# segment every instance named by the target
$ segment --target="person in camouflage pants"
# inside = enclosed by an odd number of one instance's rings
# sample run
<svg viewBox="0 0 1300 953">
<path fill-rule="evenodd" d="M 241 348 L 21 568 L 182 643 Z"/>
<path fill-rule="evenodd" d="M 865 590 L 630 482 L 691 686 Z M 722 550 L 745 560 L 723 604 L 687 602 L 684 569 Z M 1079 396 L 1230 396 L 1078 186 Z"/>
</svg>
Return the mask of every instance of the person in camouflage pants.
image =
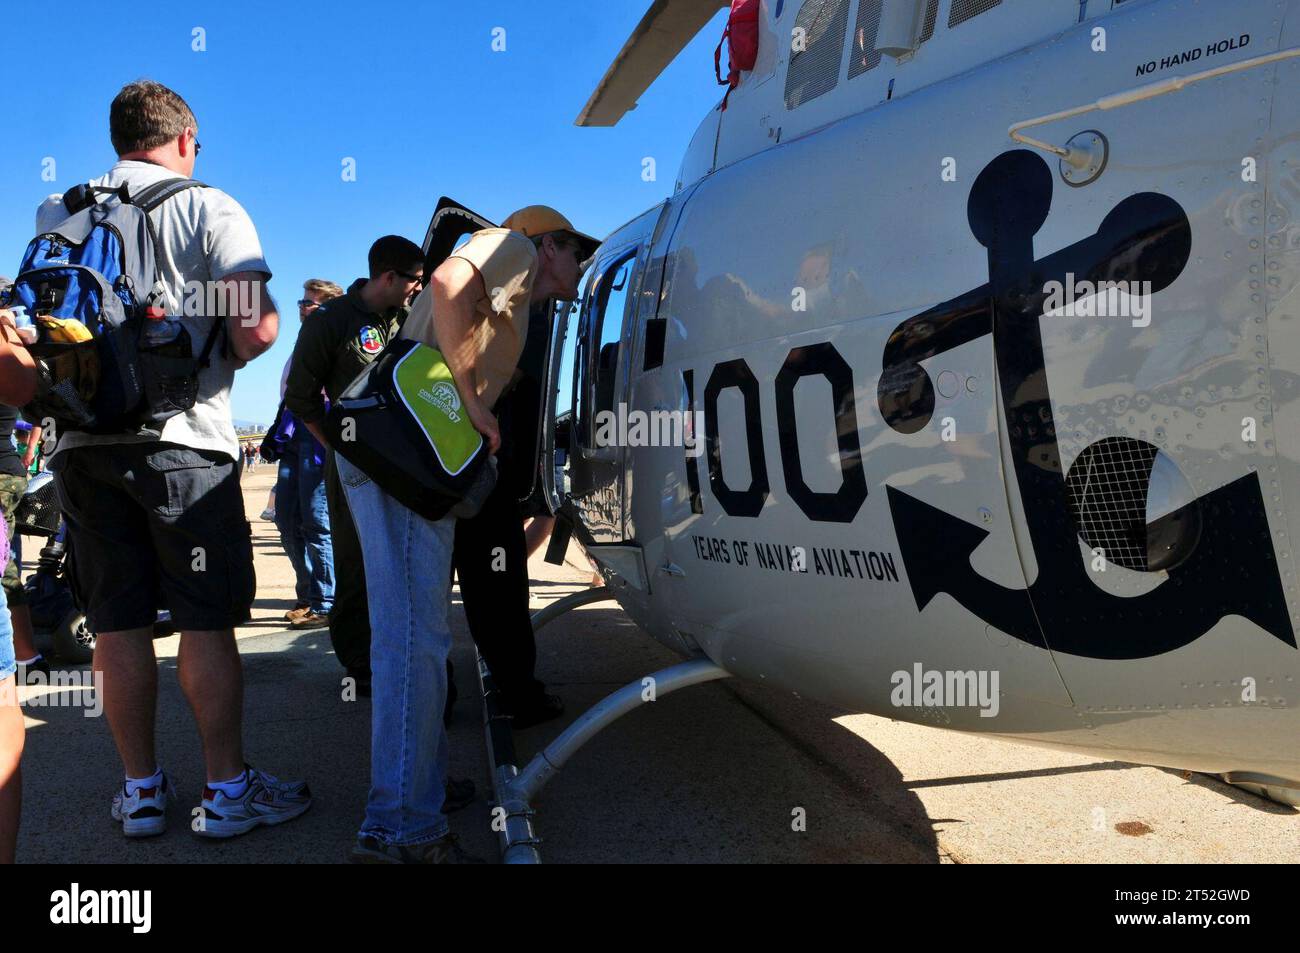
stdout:
<svg viewBox="0 0 1300 953">
<path fill-rule="evenodd" d="M 35 649 L 33 628 L 27 598 L 22 584 L 16 555 L 11 551 L 3 566 L 2 586 L 8 606 L 13 632 L 13 648 L 19 667 L 20 680 L 25 681 L 29 671 L 48 672 L 48 664 Z M 13 537 L 15 511 L 28 484 L 27 468 L 23 465 L 21 456 L 13 441 L 19 411 L 11 405 L 0 404 L 0 512 L 4 517 L 3 532 L 7 541 Z"/>
<path fill-rule="evenodd" d="M 16 555 L 12 551 L 3 570 L 2 584 L 14 625 L 15 653 L 20 661 L 30 659 L 37 655 L 33 644 L 30 617 L 27 607 L 27 599 L 21 580 Z M 6 538 L 12 538 L 14 527 L 14 512 L 27 486 L 28 478 L 0 473 L 0 512 L 3 512 Z"/>
<path fill-rule="evenodd" d="M 28 481 L 27 476 L 12 476 L 0 473 L 0 511 L 4 513 L 6 535 L 11 538 L 14 531 L 14 512 L 26 488 Z M 19 581 L 16 560 L 11 552 L 9 561 L 4 568 L 3 584 L 10 607 L 21 603 L 21 585 Z"/>
</svg>

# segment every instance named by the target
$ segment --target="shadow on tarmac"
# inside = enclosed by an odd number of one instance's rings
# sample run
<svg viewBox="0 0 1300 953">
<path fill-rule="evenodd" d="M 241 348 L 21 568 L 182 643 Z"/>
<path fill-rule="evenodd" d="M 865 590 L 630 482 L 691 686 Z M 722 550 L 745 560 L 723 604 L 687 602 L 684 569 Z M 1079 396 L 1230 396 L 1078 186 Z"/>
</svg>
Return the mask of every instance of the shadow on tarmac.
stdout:
<svg viewBox="0 0 1300 953">
<path fill-rule="evenodd" d="M 621 718 L 575 756 L 538 798 L 536 823 L 545 862 L 938 862 L 941 858 L 932 821 L 892 764 L 872 746 L 832 721 L 837 712 L 760 687 L 717 682 L 674 693 Z M 332 654 L 327 629 L 293 633 L 276 622 L 275 630 L 239 638 L 245 673 L 245 749 L 249 763 L 280 777 L 308 779 L 316 801 L 309 812 L 294 822 L 221 843 L 197 838 L 188 830 L 204 778 L 197 731 L 176 679 L 175 639 L 159 641 L 158 752 L 177 790 L 165 836 L 128 842 L 108 814 L 122 772 L 105 722 L 77 707 L 29 706 L 19 861 L 91 863 L 330 863 L 344 861 L 362 816 L 368 784 L 369 700 L 343 700 L 343 671 Z M 618 608 L 587 608 L 570 613 L 538 633 L 538 673 L 568 704 L 565 718 L 517 734 L 517 749 L 524 760 L 606 693 L 680 660 L 643 634 Z M 496 860 L 473 649 L 460 610 L 453 610 L 453 654 L 461 700 L 450 730 L 452 775 L 473 778 L 483 797 L 451 819 L 467 851 Z M 779 727 L 793 717 L 801 726 L 799 738 Z"/>
</svg>

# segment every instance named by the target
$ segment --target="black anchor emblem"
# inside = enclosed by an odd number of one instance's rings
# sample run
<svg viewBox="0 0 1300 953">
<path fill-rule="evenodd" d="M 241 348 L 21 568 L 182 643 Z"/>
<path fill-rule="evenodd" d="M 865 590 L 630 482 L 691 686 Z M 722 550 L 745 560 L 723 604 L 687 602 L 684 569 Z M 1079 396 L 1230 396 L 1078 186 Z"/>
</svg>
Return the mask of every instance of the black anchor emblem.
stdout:
<svg viewBox="0 0 1300 953">
<path fill-rule="evenodd" d="M 1051 170 L 1036 154 L 1018 149 L 999 156 L 982 171 L 969 194 L 968 219 L 975 238 L 988 250 L 990 282 L 900 323 L 886 346 L 877 398 L 884 418 L 895 431 L 914 434 L 928 424 L 934 408 L 933 384 L 919 362 L 991 332 L 1013 459 L 1038 570 L 1036 581 L 1025 590 L 1008 589 L 983 578 L 971 567 L 970 556 L 988 535 L 984 530 L 891 487 L 886 487 L 902 554 L 918 610 L 943 591 L 991 625 L 1027 643 L 1086 658 L 1129 659 L 1154 656 L 1190 644 L 1228 614 L 1242 615 L 1288 645 L 1295 646 L 1257 474 L 1249 474 L 1200 498 L 1166 518 L 1199 520 L 1200 534 L 1191 551 L 1152 592 L 1132 598 L 1110 595 L 1093 584 L 1080 554 L 1057 443 L 1040 326 L 1047 281 L 1064 281 L 1067 272 L 1090 281 L 1150 281 L 1152 293 L 1170 286 L 1184 270 L 1191 253 L 1191 227 L 1183 208 L 1167 195 L 1140 192 L 1123 200 L 1106 216 L 1096 234 L 1037 261 L 1032 240 L 1050 213 L 1053 185 Z"/>
</svg>

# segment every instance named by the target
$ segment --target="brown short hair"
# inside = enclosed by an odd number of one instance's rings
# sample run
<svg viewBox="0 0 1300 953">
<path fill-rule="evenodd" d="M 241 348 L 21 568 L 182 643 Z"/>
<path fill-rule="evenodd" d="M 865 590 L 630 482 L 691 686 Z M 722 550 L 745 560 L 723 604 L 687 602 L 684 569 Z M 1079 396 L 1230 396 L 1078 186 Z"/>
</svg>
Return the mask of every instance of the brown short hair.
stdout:
<svg viewBox="0 0 1300 953">
<path fill-rule="evenodd" d="M 324 302 L 341 296 L 345 293 L 340 286 L 333 282 L 323 279 L 312 278 L 303 283 L 304 293 L 316 293 Z"/>
<path fill-rule="evenodd" d="M 197 129 L 197 122 L 191 109 L 182 97 L 162 84 L 144 79 L 125 85 L 113 100 L 110 110 L 110 137 L 118 156 L 156 148 L 179 136 L 186 127 Z"/>
</svg>

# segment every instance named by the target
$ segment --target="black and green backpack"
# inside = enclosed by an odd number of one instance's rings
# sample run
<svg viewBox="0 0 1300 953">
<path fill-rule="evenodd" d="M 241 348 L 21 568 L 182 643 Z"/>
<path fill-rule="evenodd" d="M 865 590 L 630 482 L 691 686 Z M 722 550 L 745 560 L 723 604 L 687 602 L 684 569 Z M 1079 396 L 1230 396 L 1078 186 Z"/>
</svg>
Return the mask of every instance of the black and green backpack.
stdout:
<svg viewBox="0 0 1300 953">
<path fill-rule="evenodd" d="M 495 483 L 496 471 L 486 443 L 465 414 L 457 386 L 441 352 L 417 341 L 394 338 L 374 362 L 368 365 L 331 406 L 323 427 L 331 446 L 389 495 L 426 519 L 437 520 L 449 515 L 465 518 L 477 513 Z"/>
</svg>

